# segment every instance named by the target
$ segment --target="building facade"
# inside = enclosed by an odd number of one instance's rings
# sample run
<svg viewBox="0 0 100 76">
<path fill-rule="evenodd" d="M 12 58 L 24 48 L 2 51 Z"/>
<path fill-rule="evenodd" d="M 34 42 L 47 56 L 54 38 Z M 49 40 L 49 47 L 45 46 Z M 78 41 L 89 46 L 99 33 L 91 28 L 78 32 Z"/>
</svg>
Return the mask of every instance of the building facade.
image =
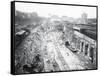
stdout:
<svg viewBox="0 0 100 76">
<path fill-rule="evenodd" d="M 72 26 L 72 28 L 64 27 L 65 34 L 66 40 L 64 41 L 68 41 L 70 44 L 71 48 L 74 48 L 73 52 L 74 51 L 78 50 L 76 51 L 78 52 L 76 53 L 81 54 L 85 57 L 89 59 L 92 63 L 96 65 L 97 61 L 96 59 L 97 55 L 97 44 L 96 40 L 93 39 L 89 37 L 84 34 L 83 34 L 79 31 L 78 30 L 74 30 Z"/>
</svg>

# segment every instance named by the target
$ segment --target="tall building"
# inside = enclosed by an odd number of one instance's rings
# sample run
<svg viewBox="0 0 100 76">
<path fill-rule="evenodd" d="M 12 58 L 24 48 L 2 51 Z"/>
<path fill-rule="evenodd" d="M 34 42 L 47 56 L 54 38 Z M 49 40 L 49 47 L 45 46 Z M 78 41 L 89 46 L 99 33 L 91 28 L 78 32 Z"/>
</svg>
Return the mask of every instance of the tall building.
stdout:
<svg viewBox="0 0 100 76">
<path fill-rule="evenodd" d="M 82 24 L 87 24 L 87 15 L 88 14 L 84 13 L 81 15 L 82 21 L 81 20 Z"/>
</svg>

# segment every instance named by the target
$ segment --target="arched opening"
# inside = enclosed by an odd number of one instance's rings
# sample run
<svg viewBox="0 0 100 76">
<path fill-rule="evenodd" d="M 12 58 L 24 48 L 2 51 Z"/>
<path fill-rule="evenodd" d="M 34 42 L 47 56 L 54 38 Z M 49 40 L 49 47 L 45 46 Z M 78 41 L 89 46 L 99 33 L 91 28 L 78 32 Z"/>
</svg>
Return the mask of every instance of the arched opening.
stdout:
<svg viewBox="0 0 100 76">
<path fill-rule="evenodd" d="M 85 47 L 85 55 L 89 54 L 88 53 L 88 46 L 90 45 L 86 44 Z"/>
<path fill-rule="evenodd" d="M 66 48 L 68 46 L 70 46 L 70 45 L 69 41 L 66 41 L 65 44 Z"/>
<path fill-rule="evenodd" d="M 81 52 L 83 52 L 83 48 L 84 42 L 82 42 L 81 45 Z"/>
<path fill-rule="evenodd" d="M 90 55 L 91 61 L 93 64 L 94 52 L 94 48 L 92 46 L 90 49 Z"/>
</svg>

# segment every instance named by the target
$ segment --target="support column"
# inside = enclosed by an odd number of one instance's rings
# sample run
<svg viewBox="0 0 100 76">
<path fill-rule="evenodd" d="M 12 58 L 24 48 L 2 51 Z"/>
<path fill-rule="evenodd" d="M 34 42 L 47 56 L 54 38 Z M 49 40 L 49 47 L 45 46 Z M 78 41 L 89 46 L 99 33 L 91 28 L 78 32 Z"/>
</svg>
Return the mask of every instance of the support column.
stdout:
<svg viewBox="0 0 100 76">
<path fill-rule="evenodd" d="M 94 58 L 93 62 L 96 66 L 97 61 L 97 57 L 96 59 L 97 55 L 97 50 L 95 46 L 94 48 Z"/>
<path fill-rule="evenodd" d="M 91 45 L 89 43 L 88 49 L 88 53 L 87 55 L 90 59 L 90 49 Z"/>
<path fill-rule="evenodd" d="M 77 44 L 77 48 L 79 54 L 80 52 L 80 39 L 78 37 Z"/>
<path fill-rule="evenodd" d="M 77 45 L 78 47 L 78 38 L 76 38 L 76 46 L 75 44 L 76 50 L 78 50 Z"/>
<path fill-rule="evenodd" d="M 82 43 L 80 40 L 80 50 L 78 51 L 82 52 L 81 51 L 82 45 L 81 47 Z"/>
<path fill-rule="evenodd" d="M 83 48 L 84 42 L 82 40 L 81 45 L 81 52 L 83 52 Z"/>
</svg>

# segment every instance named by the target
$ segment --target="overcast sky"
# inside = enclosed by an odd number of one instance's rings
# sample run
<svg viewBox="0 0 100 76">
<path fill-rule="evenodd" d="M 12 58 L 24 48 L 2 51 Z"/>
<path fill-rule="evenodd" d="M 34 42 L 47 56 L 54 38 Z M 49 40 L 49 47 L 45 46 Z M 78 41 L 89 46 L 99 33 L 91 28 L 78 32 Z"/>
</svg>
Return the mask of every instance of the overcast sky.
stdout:
<svg viewBox="0 0 100 76">
<path fill-rule="evenodd" d="M 47 17 L 51 15 L 57 15 L 61 17 L 62 16 L 66 16 L 76 18 L 80 18 L 82 13 L 87 13 L 89 19 L 90 18 L 96 18 L 96 7 L 90 7 L 78 6 L 74 6 L 62 5 L 58 5 L 44 4 L 29 3 L 16 2 L 15 5 L 15 9 L 23 12 L 28 12 L 29 13 L 33 12 L 37 12 L 39 16 L 42 16 Z"/>
</svg>

